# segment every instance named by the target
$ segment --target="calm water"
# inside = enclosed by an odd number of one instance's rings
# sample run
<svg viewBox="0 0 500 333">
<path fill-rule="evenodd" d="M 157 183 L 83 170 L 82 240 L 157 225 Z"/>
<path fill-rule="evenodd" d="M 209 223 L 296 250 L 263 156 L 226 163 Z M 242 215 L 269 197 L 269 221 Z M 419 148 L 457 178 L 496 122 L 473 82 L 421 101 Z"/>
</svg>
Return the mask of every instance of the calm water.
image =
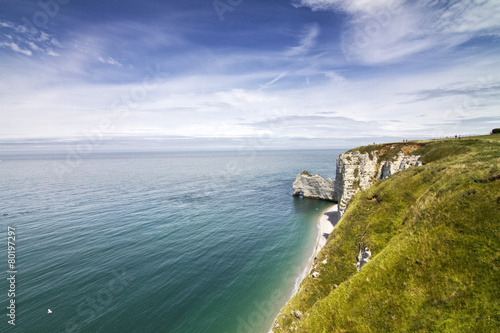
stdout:
<svg viewBox="0 0 500 333">
<path fill-rule="evenodd" d="M 84 159 L 81 164 L 67 167 L 64 156 L 2 156 L 0 166 L 0 210 L 10 215 L 0 216 L 2 244 L 1 255 L 3 275 L 7 278 L 7 226 L 16 227 L 16 331 L 24 332 L 267 332 L 274 318 L 290 296 L 311 254 L 317 233 L 316 218 L 330 203 L 291 197 L 292 182 L 302 169 L 334 178 L 336 158 L 341 151 L 315 151 L 259 152 L 255 155 L 232 152 L 138 154 L 94 154 Z M 7 329 L 8 281 L 4 278 L 0 286 L 0 301 L 3 308 L 0 331 Z"/>
</svg>

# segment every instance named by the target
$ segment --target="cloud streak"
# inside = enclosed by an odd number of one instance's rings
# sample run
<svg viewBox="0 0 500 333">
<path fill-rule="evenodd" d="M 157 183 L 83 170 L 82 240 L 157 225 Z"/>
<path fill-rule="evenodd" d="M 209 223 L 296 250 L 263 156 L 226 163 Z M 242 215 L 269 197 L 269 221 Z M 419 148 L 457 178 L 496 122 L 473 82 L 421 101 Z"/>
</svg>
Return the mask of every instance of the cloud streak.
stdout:
<svg viewBox="0 0 500 333">
<path fill-rule="evenodd" d="M 0 46 L 7 47 L 18 53 L 19 53 L 23 54 L 27 56 L 31 56 L 32 54 L 33 53 L 29 50 L 21 48 L 19 45 L 13 42 L 7 43 L 9 42 L 2 42 L 4 43 L 0 43 Z"/>
<path fill-rule="evenodd" d="M 10 21 L 4 21 L 0 20 L 0 46 L 9 48 L 18 53 L 28 56 L 32 56 L 34 52 L 38 52 L 53 56 L 58 56 L 59 54 L 53 50 L 54 47 L 61 48 L 62 46 L 56 38 L 43 31 L 33 31 L 28 27 L 22 24 L 16 24 Z"/>
<path fill-rule="evenodd" d="M 316 45 L 318 36 L 320 32 L 320 27 L 316 24 L 312 24 L 307 27 L 304 30 L 301 34 L 301 37 L 298 46 L 291 47 L 286 54 L 289 56 L 305 55 Z"/>
<path fill-rule="evenodd" d="M 445 55 L 445 51 L 463 44 L 472 39 L 484 36 L 500 36 L 500 3 L 494 0 L 476 1 L 465 0 L 449 2 L 443 2 L 432 0 L 414 2 L 398 0 L 382 0 L 374 1 L 356 0 L 352 1 L 330 0 L 302 0 L 297 4 L 309 7 L 315 10 L 327 10 L 344 12 L 350 15 L 344 26 L 341 42 L 342 51 L 348 61 L 363 64 L 374 64 L 400 62 L 411 57 L 427 52 L 439 52 Z"/>
</svg>

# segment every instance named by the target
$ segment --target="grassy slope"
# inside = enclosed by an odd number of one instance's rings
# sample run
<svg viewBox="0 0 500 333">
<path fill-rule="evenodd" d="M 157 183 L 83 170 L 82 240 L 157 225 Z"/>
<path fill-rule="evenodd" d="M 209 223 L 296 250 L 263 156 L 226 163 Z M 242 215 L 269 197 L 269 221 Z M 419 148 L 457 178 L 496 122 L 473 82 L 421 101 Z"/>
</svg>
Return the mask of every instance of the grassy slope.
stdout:
<svg viewBox="0 0 500 333">
<path fill-rule="evenodd" d="M 336 227 L 324 249 L 319 254 L 315 270 L 321 274 L 317 279 L 308 276 L 302 284 L 299 292 L 282 311 L 277 322 L 280 326 L 275 332 L 296 330 L 302 332 L 407 332 L 411 331 L 468 332 L 499 332 L 500 325 L 500 179 L 488 180 L 500 172 L 500 135 L 462 139 L 419 142 L 424 146 L 415 154 L 421 154 L 425 165 L 398 173 L 354 197 L 346 213 Z M 355 266 L 360 241 L 372 251 L 371 261 L 358 273 Z M 291 315 L 291 310 L 302 312 L 301 320 Z M 327 265 L 320 263 L 327 258 Z"/>
</svg>

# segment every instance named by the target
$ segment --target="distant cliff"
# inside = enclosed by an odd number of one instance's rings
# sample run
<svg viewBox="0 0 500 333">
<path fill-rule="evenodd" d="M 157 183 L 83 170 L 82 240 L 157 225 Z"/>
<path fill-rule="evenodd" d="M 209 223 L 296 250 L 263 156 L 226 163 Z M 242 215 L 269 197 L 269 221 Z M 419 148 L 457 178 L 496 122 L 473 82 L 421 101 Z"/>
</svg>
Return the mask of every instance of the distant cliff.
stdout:
<svg viewBox="0 0 500 333">
<path fill-rule="evenodd" d="M 411 155 L 412 152 L 421 147 L 419 145 L 411 144 L 398 143 L 394 144 L 371 146 L 371 149 L 363 148 L 342 153 L 337 159 L 335 187 L 335 191 L 339 205 L 339 215 L 343 215 L 347 206 L 354 194 L 369 188 L 378 180 L 384 179 L 398 172 L 414 166 L 422 165 L 418 155 Z"/>
<path fill-rule="evenodd" d="M 311 175 L 308 171 L 304 171 L 297 176 L 293 184 L 293 196 L 301 196 L 305 197 L 333 201 L 337 201 L 337 195 L 335 189 L 334 181 L 329 178 L 325 179 L 318 175 Z"/>
<path fill-rule="evenodd" d="M 393 143 L 395 144 L 378 145 L 358 148 L 341 154 L 337 159 L 336 168 L 336 179 L 334 181 L 329 178 L 325 179 L 318 175 L 312 175 L 308 172 L 304 171 L 297 176 L 293 184 L 293 196 L 300 196 L 331 201 L 339 203 L 339 215 L 343 215 L 351 199 L 357 192 L 368 189 L 377 181 L 387 178 L 396 173 L 414 166 L 423 165 L 418 156 L 411 153 L 422 146 L 412 143 Z"/>
</svg>

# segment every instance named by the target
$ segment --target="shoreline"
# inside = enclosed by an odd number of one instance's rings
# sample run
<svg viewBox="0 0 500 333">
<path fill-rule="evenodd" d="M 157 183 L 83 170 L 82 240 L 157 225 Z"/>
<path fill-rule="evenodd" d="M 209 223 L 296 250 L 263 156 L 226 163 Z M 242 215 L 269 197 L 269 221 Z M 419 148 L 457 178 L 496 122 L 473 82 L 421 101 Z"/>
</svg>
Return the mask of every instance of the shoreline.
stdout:
<svg viewBox="0 0 500 333">
<path fill-rule="evenodd" d="M 318 233 L 315 244 L 314 250 L 311 257 L 309 258 L 308 263 L 304 270 L 298 277 L 291 295 L 287 301 L 284 306 L 296 295 L 299 290 L 300 285 L 303 281 L 310 273 L 313 267 L 314 261 L 320 251 L 325 245 L 329 236 L 333 230 L 339 219 L 338 214 L 338 204 L 333 204 L 333 205 L 324 210 L 317 221 L 317 225 Z M 274 320 L 269 332 L 270 333 L 272 332 L 274 323 L 275 323 L 279 315 L 283 309 L 282 307 Z"/>
<path fill-rule="evenodd" d="M 334 204 L 323 211 L 318 221 L 318 234 L 314 251 L 310 259 L 306 270 L 304 275 L 298 283 L 296 290 L 292 297 L 296 294 L 300 285 L 307 275 L 311 272 L 315 259 L 320 251 L 326 244 L 328 238 L 338 221 L 338 204 Z"/>
<path fill-rule="evenodd" d="M 299 289 L 301 283 L 311 271 L 313 267 L 315 259 L 320 251 L 325 245 L 330 234 L 333 230 L 338 221 L 338 204 L 334 204 L 330 206 L 323 211 L 317 221 L 317 226 L 318 232 L 313 253 L 309 259 L 307 264 L 302 272 L 298 277 L 295 284 L 292 294 L 289 300 L 295 296 Z"/>
</svg>

